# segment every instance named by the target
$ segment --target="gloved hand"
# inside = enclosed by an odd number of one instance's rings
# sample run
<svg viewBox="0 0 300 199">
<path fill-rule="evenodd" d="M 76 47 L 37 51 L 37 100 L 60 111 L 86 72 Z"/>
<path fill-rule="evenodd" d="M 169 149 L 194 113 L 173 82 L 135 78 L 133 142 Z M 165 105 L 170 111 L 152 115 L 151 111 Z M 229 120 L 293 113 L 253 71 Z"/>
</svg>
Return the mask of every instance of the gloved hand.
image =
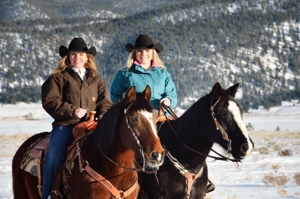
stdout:
<svg viewBox="0 0 300 199">
<path fill-rule="evenodd" d="M 171 102 L 169 98 L 165 97 L 166 98 L 162 98 L 160 101 L 161 105 L 162 103 L 169 107 L 171 104 Z"/>
</svg>

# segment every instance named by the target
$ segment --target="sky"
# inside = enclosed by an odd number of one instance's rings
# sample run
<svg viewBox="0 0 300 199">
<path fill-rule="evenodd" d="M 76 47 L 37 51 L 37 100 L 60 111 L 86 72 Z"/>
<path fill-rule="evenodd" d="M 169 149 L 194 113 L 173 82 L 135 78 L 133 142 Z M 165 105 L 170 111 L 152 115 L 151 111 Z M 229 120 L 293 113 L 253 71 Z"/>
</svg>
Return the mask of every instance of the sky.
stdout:
<svg viewBox="0 0 300 199">
<path fill-rule="evenodd" d="M 263 199 L 300 198 L 300 187 L 295 180 L 294 176 L 300 173 L 300 125 L 296 124 L 300 122 L 300 105 L 298 101 L 285 102 L 279 107 L 274 107 L 267 111 L 262 108 L 255 110 L 251 110 L 243 116 L 245 124 L 251 123 L 255 130 L 249 132 L 250 136 L 254 142 L 255 147 L 252 153 L 243 162 L 238 164 L 230 162 L 207 160 L 208 166 L 209 176 L 216 186 L 216 190 L 206 195 L 205 199 Z M 52 120 L 42 108 L 40 103 L 32 104 L 20 103 L 16 105 L 0 105 L 0 150 L 0 199 L 8 199 L 13 198 L 12 190 L 11 167 L 11 161 L 14 153 L 22 142 L 17 140 L 24 135 L 29 135 L 44 131 L 51 131 L 51 124 Z M 269 182 L 265 180 L 267 177 L 284 178 L 286 183 L 278 185 L 273 185 Z M 281 151 L 290 150 L 290 156 L 285 156 L 279 155 Z M 218 150 L 218 146 L 214 145 L 214 149 Z"/>
</svg>

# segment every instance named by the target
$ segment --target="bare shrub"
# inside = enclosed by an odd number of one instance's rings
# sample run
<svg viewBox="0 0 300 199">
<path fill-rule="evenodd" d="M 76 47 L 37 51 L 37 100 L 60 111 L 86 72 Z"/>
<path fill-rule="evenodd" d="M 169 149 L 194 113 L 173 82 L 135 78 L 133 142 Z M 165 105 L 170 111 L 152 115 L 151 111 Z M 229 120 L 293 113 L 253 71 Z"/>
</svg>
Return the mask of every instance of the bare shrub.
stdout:
<svg viewBox="0 0 300 199">
<path fill-rule="evenodd" d="M 254 129 L 253 125 L 249 122 L 246 126 L 247 130 L 250 131 L 254 131 Z"/>
<path fill-rule="evenodd" d="M 270 141 L 268 144 L 268 148 L 273 148 L 275 150 L 279 150 L 282 148 L 276 143 L 278 142 Z"/>
<path fill-rule="evenodd" d="M 275 144 L 273 147 L 275 151 L 277 151 L 281 150 L 281 147 L 279 145 Z"/>
<path fill-rule="evenodd" d="M 287 190 L 283 189 L 282 190 L 278 190 L 278 194 L 281 196 L 286 196 L 288 194 Z"/>
<path fill-rule="evenodd" d="M 282 150 L 277 153 L 281 156 L 291 156 L 292 154 L 292 150 L 286 149 L 284 150 Z"/>
<path fill-rule="evenodd" d="M 265 176 L 264 175 L 263 182 L 266 184 L 276 187 L 278 187 L 286 185 L 288 181 L 288 179 L 283 173 L 276 175 L 270 173 Z"/>
<path fill-rule="evenodd" d="M 294 179 L 295 181 L 298 186 L 300 186 L 300 172 L 296 173 L 295 172 Z"/>
<path fill-rule="evenodd" d="M 276 171 L 277 170 L 280 168 L 280 165 L 278 164 L 274 165 L 272 165 L 272 169 Z"/>
</svg>

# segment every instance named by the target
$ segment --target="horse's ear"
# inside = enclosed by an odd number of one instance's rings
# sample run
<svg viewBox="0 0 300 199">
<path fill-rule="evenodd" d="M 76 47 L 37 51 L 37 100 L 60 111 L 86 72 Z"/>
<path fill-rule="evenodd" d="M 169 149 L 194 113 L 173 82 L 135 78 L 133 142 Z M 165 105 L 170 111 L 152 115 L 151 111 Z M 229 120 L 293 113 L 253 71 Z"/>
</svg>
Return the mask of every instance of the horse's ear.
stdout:
<svg viewBox="0 0 300 199">
<path fill-rule="evenodd" d="M 228 93 L 233 97 L 235 97 L 235 95 L 239 86 L 239 83 L 236 83 L 236 84 L 227 89 Z"/>
<path fill-rule="evenodd" d="M 149 85 L 147 85 L 145 89 L 142 94 L 143 94 L 144 98 L 148 101 L 150 101 L 151 95 L 151 89 Z"/>
<path fill-rule="evenodd" d="M 127 100 L 125 101 L 130 103 L 135 100 L 136 100 L 136 97 L 137 95 L 135 86 L 131 86 L 133 87 L 130 87 L 126 93 L 125 98 L 123 99 Z"/>
<path fill-rule="evenodd" d="M 211 100 L 212 104 L 216 104 L 215 103 L 219 98 L 222 92 L 222 88 L 220 84 L 218 83 L 219 82 L 215 83 L 213 87 L 211 93 L 211 97 L 212 95 Z"/>
</svg>

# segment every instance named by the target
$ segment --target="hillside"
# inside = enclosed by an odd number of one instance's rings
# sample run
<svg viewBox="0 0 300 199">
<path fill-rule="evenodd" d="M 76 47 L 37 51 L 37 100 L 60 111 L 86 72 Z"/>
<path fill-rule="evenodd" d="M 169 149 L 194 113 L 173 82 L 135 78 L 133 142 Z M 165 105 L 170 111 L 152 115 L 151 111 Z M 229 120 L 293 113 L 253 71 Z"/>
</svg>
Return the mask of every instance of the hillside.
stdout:
<svg viewBox="0 0 300 199">
<path fill-rule="evenodd" d="M 220 82 L 223 87 L 228 87 L 236 82 L 240 82 L 238 97 L 245 111 L 262 105 L 267 109 L 276 105 L 280 105 L 283 100 L 300 99 L 300 57 L 300 28 L 299 24 L 300 16 L 300 2 L 295 0 L 278 0 L 270 1 L 266 0 L 244 1 L 203 0 L 193 1 L 153 1 L 154 4 L 146 3 L 137 11 L 132 11 L 133 1 L 127 1 L 126 5 L 111 1 L 101 1 L 91 0 L 82 2 L 75 0 L 59 3 L 55 0 L 48 1 L 22 0 L 5 1 L 0 4 L 0 13 L 20 13 L 16 16 L 3 17 L 6 14 L 0 14 L 0 48 L 0 103 L 33 102 L 40 101 L 40 85 L 54 69 L 59 58 L 58 49 L 59 45 L 67 45 L 74 36 L 81 36 L 87 41 L 88 45 L 94 45 L 98 52 L 96 56 L 100 74 L 104 77 L 109 85 L 117 70 L 123 66 L 128 55 L 124 48 L 127 43 L 133 43 L 138 34 L 146 33 L 165 46 L 161 56 L 172 76 L 177 88 L 179 96 L 179 107 L 186 108 L 196 99 L 209 92 L 215 82 Z M 32 12 L 27 10 L 33 8 Z"/>
</svg>

